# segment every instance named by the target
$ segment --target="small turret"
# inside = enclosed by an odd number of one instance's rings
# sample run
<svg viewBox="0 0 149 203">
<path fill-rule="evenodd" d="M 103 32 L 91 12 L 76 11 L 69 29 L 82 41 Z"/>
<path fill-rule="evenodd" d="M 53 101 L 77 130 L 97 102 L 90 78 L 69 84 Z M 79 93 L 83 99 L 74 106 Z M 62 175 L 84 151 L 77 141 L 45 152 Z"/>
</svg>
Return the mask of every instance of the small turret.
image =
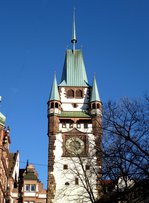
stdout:
<svg viewBox="0 0 149 203">
<path fill-rule="evenodd" d="M 93 115 L 101 115 L 102 105 L 100 100 L 97 84 L 95 75 L 94 78 L 91 92 L 90 105 L 90 114 Z"/>
<path fill-rule="evenodd" d="M 56 74 L 54 74 L 53 84 L 51 90 L 49 99 L 48 104 L 48 116 L 50 115 L 54 115 L 62 113 L 61 112 L 61 104 L 59 95 L 57 82 L 56 78 Z"/>
</svg>

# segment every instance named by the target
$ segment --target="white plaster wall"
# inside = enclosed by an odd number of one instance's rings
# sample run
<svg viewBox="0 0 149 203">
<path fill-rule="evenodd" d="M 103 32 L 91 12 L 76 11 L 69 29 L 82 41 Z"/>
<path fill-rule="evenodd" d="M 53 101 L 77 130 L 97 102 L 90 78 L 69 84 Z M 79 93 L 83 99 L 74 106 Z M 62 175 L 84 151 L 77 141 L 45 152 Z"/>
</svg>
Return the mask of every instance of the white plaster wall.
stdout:
<svg viewBox="0 0 149 203">
<path fill-rule="evenodd" d="M 28 197 L 26 196 L 31 197 L 35 197 L 36 195 L 36 193 L 34 192 L 24 192 L 24 197 Z"/>
<path fill-rule="evenodd" d="M 79 111 L 86 110 L 88 106 L 89 98 L 89 96 L 87 92 L 88 88 L 85 88 L 84 91 L 84 97 L 79 99 L 75 98 L 67 98 L 66 96 L 66 92 L 64 87 L 62 88 L 61 89 L 60 96 L 62 104 L 61 106 L 64 112 L 65 111 Z M 71 105 L 74 103 L 77 103 L 78 104 L 77 108 L 75 108 Z"/>
<path fill-rule="evenodd" d="M 96 158 L 93 159 L 92 154 L 96 153 L 95 152 L 94 146 L 95 146 L 94 140 L 94 136 L 93 134 L 89 134 L 87 135 L 89 140 L 89 152 L 90 156 L 81 158 L 81 162 L 77 157 L 62 157 L 62 134 L 60 133 L 56 135 L 55 146 L 54 154 L 55 156 L 55 161 L 53 175 L 54 173 L 56 184 L 56 190 L 55 199 L 54 203 L 68 203 L 70 202 L 75 203 L 86 202 L 90 202 L 89 197 L 89 196 L 84 188 L 84 187 L 79 178 L 79 185 L 75 185 L 75 177 L 77 177 L 78 172 L 81 177 L 85 184 L 83 172 L 81 165 L 82 162 L 83 164 L 84 168 L 86 164 L 92 166 L 96 166 Z M 93 172 L 94 169 L 92 167 L 87 171 L 92 189 L 96 197 L 97 194 L 96 187 L 96 176 Z M 68 165 L 68 169 L 63 169 L 63 168 L 64 163 Z M 69 185 L 69 186 L 64 185 L 68 181 Z"/>
</svg>

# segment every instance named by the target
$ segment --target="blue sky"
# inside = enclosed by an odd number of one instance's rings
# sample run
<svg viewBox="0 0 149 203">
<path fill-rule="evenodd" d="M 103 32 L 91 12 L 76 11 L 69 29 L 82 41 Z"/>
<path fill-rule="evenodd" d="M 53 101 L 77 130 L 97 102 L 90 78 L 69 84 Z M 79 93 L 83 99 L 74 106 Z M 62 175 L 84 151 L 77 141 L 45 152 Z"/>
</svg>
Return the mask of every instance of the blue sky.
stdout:
<svg viewBox="0 0 149 203">
<path fill-rule="evenodd" d="M 30 163 L 34 163 L 42 182 L 46 187 L 47 175 L 47 153 L 48 149 L 47 126 L 47 103 L 53 78 L 54 71 L 56 71 L 58 83 L 60 81 L 66 47 L 71 48 L 72 14 L 74 5 L 76 9 L 77 44 L 77 48 L 82 47 L 89 83 L 92 84 L 93 75 L 96 74 L 97 81 L 101 99 L 104 103 L 109 99 L 116 100 L 127 96 L 132 98 L 141 97 L 149 88 L 149 0 L 91 0 L 80 0 L 76 1 L 66 0 L 61 1 L 43 0 L 1 0 L 0 5 L 0 95 L 3 99 L 0 105 L 0 111 L 7 116 L 7 124 L 11 129 L 11 151 L 14 152 L 19 149 L 21 158 L 21 167 L 25 167 L 25 163 L 28 158 Z"/>
</svg>

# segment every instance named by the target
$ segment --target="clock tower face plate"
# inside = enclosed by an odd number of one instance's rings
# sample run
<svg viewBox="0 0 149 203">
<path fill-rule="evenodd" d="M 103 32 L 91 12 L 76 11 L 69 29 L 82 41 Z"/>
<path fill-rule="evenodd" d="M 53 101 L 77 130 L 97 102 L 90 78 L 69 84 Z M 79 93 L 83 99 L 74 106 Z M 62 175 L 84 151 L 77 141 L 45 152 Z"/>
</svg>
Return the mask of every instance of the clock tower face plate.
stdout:
<svg viewBox="0 0 149 203">
<path fill-rule="evenodd" d="M 78 137 L 73 136 L 73 137 L 68 138 L 65 143 L 66 150 L 71 154 L 75 155 L 79 155 L 84 151 L 85 145 L 84 141 Z"/>
<path fill-rule="evenodd" d="M 72 130 L 71 132 L 67 133 L 66 132 L 63 136 L 63 156 L 87 156 L 88 148 L 87 135 L 85 133 L 81 133 L 76 130 Z"/>
</svg>

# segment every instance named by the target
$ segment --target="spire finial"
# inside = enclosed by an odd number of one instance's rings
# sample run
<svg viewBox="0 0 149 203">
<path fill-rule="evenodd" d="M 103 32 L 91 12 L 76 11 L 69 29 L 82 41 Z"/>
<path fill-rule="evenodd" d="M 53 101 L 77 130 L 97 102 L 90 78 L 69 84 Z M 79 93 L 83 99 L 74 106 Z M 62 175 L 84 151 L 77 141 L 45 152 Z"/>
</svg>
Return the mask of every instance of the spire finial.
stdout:
<svg viewBox="0 0 149 203">
<path fill-rule="evenodd" d="M 75 49 L 75 45 L 77 42 L 76 36 L 76 32 L 75 19 L 75 9 L 74 7 L 73 14 L 73 20 L 72 33 L 72 40 L 71 41 L 73 45 L 73 52 Z"/>
</svg>

